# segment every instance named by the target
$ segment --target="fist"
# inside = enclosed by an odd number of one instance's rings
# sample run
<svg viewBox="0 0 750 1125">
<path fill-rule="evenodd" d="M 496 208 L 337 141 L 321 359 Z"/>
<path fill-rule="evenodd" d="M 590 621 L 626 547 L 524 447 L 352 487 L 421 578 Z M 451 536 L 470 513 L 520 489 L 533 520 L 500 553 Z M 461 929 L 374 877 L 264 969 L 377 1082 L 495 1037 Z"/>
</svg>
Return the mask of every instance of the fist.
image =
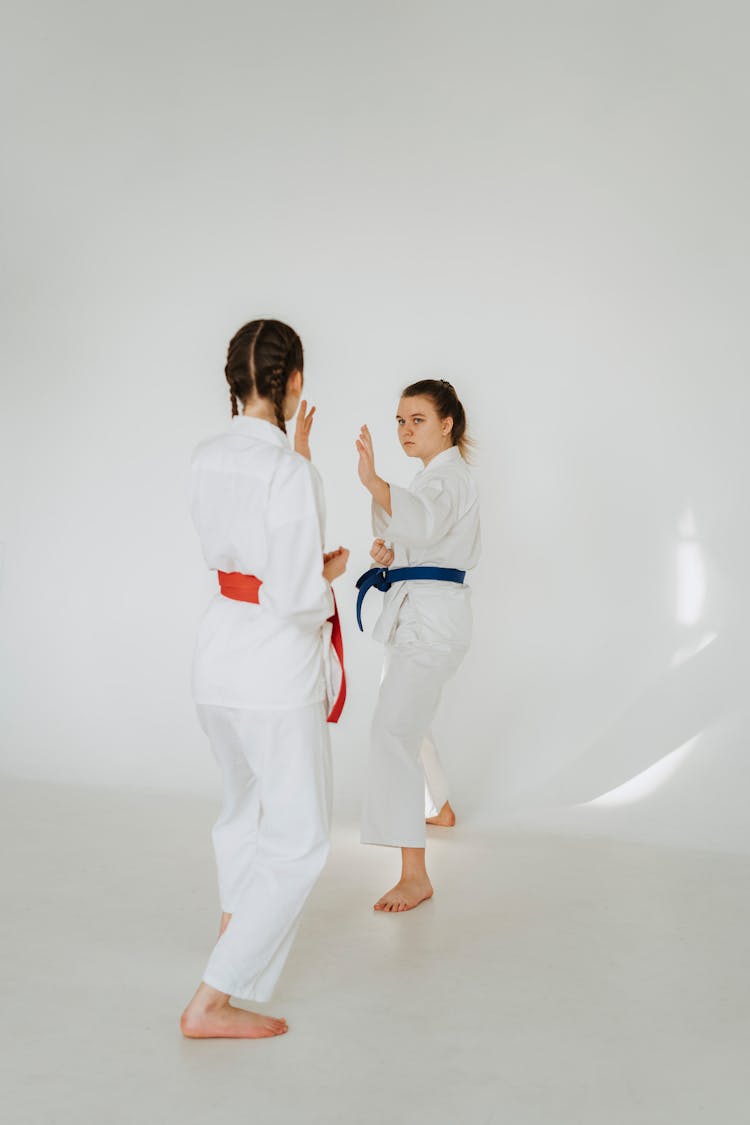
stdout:
<svg viewBox="0 0 750 1125">
<path fill-rule="evenodd" d="M 349 556 L 349 550 L 339 546 L 335 551 L 324 553 L 323 560 L 323 576 L 330 582 L 339 577 L 345 572 Z"/>
<path fill-rule="evenodd" d="M 375 539 L 372 545 L 370 553 L 371 557 L 379 566 L 387 568 L 394 562 L 395 554 L 393 550 L 387 547 L 383 539 Z"/>
</svg>

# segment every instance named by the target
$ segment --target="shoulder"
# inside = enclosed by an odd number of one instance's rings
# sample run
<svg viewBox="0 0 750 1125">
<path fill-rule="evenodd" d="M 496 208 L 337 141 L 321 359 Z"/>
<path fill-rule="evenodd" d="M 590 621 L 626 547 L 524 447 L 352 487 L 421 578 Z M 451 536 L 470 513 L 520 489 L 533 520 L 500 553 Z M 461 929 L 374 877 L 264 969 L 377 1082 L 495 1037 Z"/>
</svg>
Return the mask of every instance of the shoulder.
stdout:
<svg viewBox="0 0 750 1125">
<path fill-rule="evenodd" d="M 295 483 L 302 487 L 316 488 L 322 486 L 322 481 L 318 470 L 311 462 L 291 448 L 276 447 L 277 457 L 274 476 L 278 483 Z"/>
<path fill-rule="evenodd" d="M 413 491 L 426 499 L 450 504 L 451 508 L 463 515 L 478 501 L 478 492 L 475 480 L 462 458 L 445 463 L 416 478 L 412 486 Z"/>
<path fill-rule="evenodd" d="M 414 478 L 410 487 L 417 492 L 428 492 L 437 493 L 446 491 L 455 492 L 460 492 L 473 485 L 473 477 L 462 458 L 450 461 L 420 473 Z"/>
<path fill-rule="evenodd" d="M 322 510 L 324 502 L 322 482 L 318 471 L 310 462 L 295 451 L 279 449 L 280 455 L 270 482 L 269 502 L 276 516 L 282 521 L 303 517 L 317 510 Z"/>
</svg>

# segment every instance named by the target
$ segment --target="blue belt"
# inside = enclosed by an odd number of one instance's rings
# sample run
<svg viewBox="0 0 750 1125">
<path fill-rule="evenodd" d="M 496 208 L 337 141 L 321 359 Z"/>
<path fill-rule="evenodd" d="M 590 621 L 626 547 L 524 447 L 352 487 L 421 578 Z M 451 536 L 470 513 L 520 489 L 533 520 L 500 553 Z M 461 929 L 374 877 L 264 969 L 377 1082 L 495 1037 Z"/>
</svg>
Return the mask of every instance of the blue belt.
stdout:
<svg viewBox="0 0 750 1125">
<path fill-rule="evenodd" d="M 386 593 L 394 583 L 410 580 L 435 580 L 463 584 L 466 572 L 456 569 L 431 566 L 391 568 L 374 568 L 364 573 L 357 581 L 356 586 L 359 591 L 356 607 L 356 615 L 359 628 L 363 632 L 361 613 L 362 604 L 367 593 L 372 587 Z"/>
</svg>

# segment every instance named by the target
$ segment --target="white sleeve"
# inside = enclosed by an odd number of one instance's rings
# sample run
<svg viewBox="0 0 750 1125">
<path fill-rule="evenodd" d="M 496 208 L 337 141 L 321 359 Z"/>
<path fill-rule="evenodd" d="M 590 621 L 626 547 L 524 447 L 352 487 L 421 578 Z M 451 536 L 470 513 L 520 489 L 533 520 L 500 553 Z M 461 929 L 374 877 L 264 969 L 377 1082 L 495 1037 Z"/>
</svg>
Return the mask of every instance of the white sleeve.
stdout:
<svg viewBox="0 0 750 1125">
<path fill-rule="evenodd" d="M 386 539 L 388 530 L 388 516 L 373 498 L 371 506 L 372 529 L 374 537 Z"/>
<path fill-rule="evenodd" d="M 260 604 L 278 617 L 292 621 L 302 630 L 314 632 L 333 614 L 333 598 L 329 584 L 323 576 L 323 546 L 320 520 L 313 481 L 307 466 L 296 464 L 271 484 L 267 517 L 268 549 L 266 569 L 259 594 Z"/>
<path fill-rule="evenodd" d="M 416 493 L 398 486 L 390 485 L 390 495 L 392 514 L 389 518 L 385 510 L 373 504 L 373 523 L 375 527 L 375 512 L 377 508 L 379 524 L 384 529 L 381 536 L 407 548 L 428 547 L 438 542 L 447 534 L 457 517 L 457 505 L 456 498 L 443 480 L 435 479 L 425 485 Z"/>
</svg>

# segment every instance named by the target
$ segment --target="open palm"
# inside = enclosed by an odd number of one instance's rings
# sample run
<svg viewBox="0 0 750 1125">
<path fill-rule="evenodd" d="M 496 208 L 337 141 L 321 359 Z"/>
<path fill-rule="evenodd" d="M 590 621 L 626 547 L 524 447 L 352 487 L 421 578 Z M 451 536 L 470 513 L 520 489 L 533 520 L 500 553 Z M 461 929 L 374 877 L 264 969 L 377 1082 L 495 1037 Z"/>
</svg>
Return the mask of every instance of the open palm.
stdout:
<svg viewBox="0 0 750 1125">
<path fill-rule="evenodd" d="M 297 414 L 294 439 L 294 450 L 307 459 L 311 460 L 310 437 L 316 407 L 314 405 L 308 412 L 306 400 L 301 400 Z"/>
<path fill-rule="evenodd" d="M 369 488 L 376 478 L 374 452 L 372 439 L 368 428 L 365 424 L 361 429 L 359 437 L 356 442 L 356 447 L 359 453 L 358 472 L 360 480 L 365 487 Z"/>
</svg>

